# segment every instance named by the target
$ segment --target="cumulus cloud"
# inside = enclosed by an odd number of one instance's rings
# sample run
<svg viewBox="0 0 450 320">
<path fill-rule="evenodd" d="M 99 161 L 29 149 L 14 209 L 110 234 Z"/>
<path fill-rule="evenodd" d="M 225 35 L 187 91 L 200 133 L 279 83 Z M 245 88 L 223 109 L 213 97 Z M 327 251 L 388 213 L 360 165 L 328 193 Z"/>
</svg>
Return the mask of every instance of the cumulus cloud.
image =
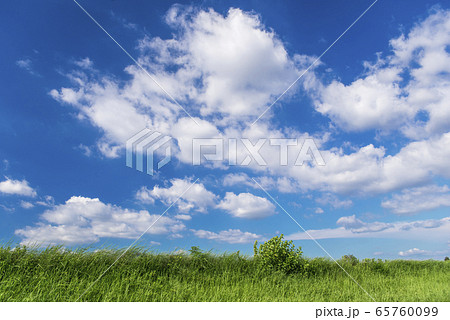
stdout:
<svg viewBox="0 0 450 320">
<path fill-rule="evenodd" d="M 106 156 L 112 158 L 118 157 L 118 151 L 123 147 L 126 140 L 142 129 L 150 124 L 148 116 L 136 109 L 132 102 L 124 96 L 123 91 L 112 79 L 104 78 L 99 82 L 94 82 L 81 78 L 75 78 L 80 86 L 78 89 L 68 88 L 62 88 L 58 91 L 53 89 L 50 94 L 53 98 L 63 103 L 75 106 L 79 111 L 79 118 L 88 120 L 95 126 L 104 130 L 104 137 L 98 141 L 98 149 Z"/>
<path fill-rule="evenodd" d="M 404 100 L 401 96 L 402 91 L 399 87 L 398 83 L 401 79 L 399 75 L 401 69 L 392 68 L 374 71 L 366 77 L 355 81 L 348 86 L 336 80 L 324 87 L 320 91 L 319 100 L 316 100 L 316 110 L 323 114 L 328 116 L 341 128 L 348 131 L 359 131 L 369 129 L 376 129 L 380 128 L 391 129 L 403 124 L 406 118 L 411 119 L 415 114 L 416 110 L 412 109 Z"/>
<path fill-rule="evenodd" d="M 86 69 L 68 74 L 75 84 L 71 87 L 50 91 L 52 98 L 77 108 L 79 118 L 88 120 L 104 133 L 96 145 L 106 157 L 118 157 L 127 139 L 145 126 L 172 136 L 176 142 L 174 156 L 184 163 L 192 164 L 192 138 L 223 138 L 227 151 L 226 138 L 249 138 L 254 143 L 265 137 L 312 138 L 309 134 L 288 128 L 276 129 L 265 119 L 248 128 L 244 122 L 256 115 L 296 77 L 300 68 L 309 61 L 308 57 L 290 56 L 274 32 L 265 27 L 258 16 L 233 8 L 224 16 L 212 10 L 202 10 L 189 7 L 175 6 L 166 14 L 166 22 L 175 31 L 171 39 L 145 38 L 139 42 L 139 62 L 194 116 L 198 126 L 137 66 L 131 65 L 124 69 L 131 79 L 120 83 L 115 79 L 92 71 L 88 76 Z M 260 152 L 267 165 L 261 166 L 252 161 L 245 168 L 265 177 L 265 188 L 277 190 L 284 193 L 316 190 L 328 193 L 373 195 L 413 187 L 430 182 L 435 176 L 448 178 L 447 161 L 450 157 L 449 109 L 446 103 L 450 97 L 447 65 L 449 39 L 448 24 L 450 13 L 444 10 L 436 10 L 407 33 L 391 41 L 392 52 L 372 63 L 366 63 L 366 73 L 350 84 L 335 81 L 324 85 L 310 72 L 303 83 L 312 96 L 317 110 L 330 118 L 343 130 L 358 131 L 371 129 L 390 130 L 399 129 L 413 141 L 405 145 L 395 154 L 389 153 L 383 146 L 365 145 L 347 153 L 338 148 L 323 149 L 329 135 L 313 137 L 325 161 L 326 166 L 313 166 L 309 162 L 300 167 L 292 165 L 302 144 L 291 147 L 287 166 L 280 166 L 280 155 L 265 145 Z M 223 179 L 226 186 L 240 183 L 251 187 L 244 174 L 233 174 Z M 335 208 L 350 206 L 350 201 L 323 200 Z M 249 152 L 239 144 L 235 154 L 245 157 Z M 418 119 L 420 111 L 428 115 L 428 120 Z M 228 152 L 223 163 L 216 166 L 222 168 L 227 164 Z"/>
<path fill-rule="evenodd" d="M 267 217 L 276 214 L 275 207 L 270 201 L 265 198 L 260 197 L 254 195 L 250 193 L 241 193 L 237 195 L 232 192 L 227 192 L 224 198 L 216 207 L 226 211 L 234 217 L 250 219 L 259 219 Z"/>
<path fill-rule="evenodd" d="M 184 36 L 175 43 L 171 40 L 169 48 L 175 46 L 183 51 L 190 68 L 202 74 L 202 87 L 196 100 L 203 105 L 200 112 L 203 116 L 219 112 L 226 115 L 241 116 L 251 115 L 258 116 L 264 109 L 273 95 L 280 94 L 291 83 L 297 73 L 283 45 L 273 32 L 266 29 L 262 24 L 258 16 L 244 12 L 239 9 L 230 9 L 225 17 L 211 10 L 199 12 L 193 16 L 191 21 L 187 21 L 185 12 L 174 6 L 168 13 L 168 19 L 172 25 L 184 28 Z M 157 46 L 162 46 L 159 40 Z"/>
<path fill-rule="evenodd" d="M 327 166 L 307 166 L 286 168 L 288 175 L 297 180 L 301 189 L 308 190 L 318 190 L 335 192 L 345 194 L 349 193 L 370 194 L 384 193 L 429 182 L 433 176 L 450 178 L 450 174 L 446 168 L 447 160 L 450 156 L 450 132 L 439 136 L 409 143 L 394 155 L 387 155 L 383 147 L 376 147 L 369 145 L 361 148 L 357 151 L 349 154 L 344 154 L 339 150 L 321 151 Z"/>
<path fill-rule="evenodd" d="M 26 196 L 31 197 L 35 197 L 37 194 L 35 190 L 31 187 L 29 185 L 28 181 L 24 180 L 15 180 L 7 178 L 5 178 L 7 179 L 1 182 L 0 183 L 0 192 L 5 194 L 16 195 Z"/>
<path fill-rule="evenodd" d="M 207 118 L 209 123 L 200 123 L 208 129 L 199 129 L 174 102 L 153 80 L 138 67 L 133 64 L 124 69 L 131 76 L 131 80 L 119 85 L 113 78 L 106 76 L 97 76 L 92 72 L 88 75 L 85 70 L 93 70 L 93 63 L 88 57 L 75 63 L 82 69 L 67 74 L 74 83 L 73 87 L 54 89 L 49 93 L 54 99 L 77 108 L 80 118 L 86 119 L 105 133 L 99 144 L 99 149 L 108 157 L 116 157 L 118 152 L 110 152 L 112 147 L 123 147 L 124 142 L 136 132 L 146 126 L 173 136 L 182 144 L 186 134 L 190 135 L 199 133 L 191 130 L 206 130 L 207 135 L 211 138 L 211 131 L 217 130 L 212 123 L 227 125 L 255 117 L 263 111 L 275 96 L 283 92 L 297 74 L 296 62 L 287 53 L 283 45 L 274 32 L 265 27 L 258 16 L 238 9 L 230 9 L 226 15 L 222 15 L 212 10 L 199 10 L 189 7 L 173 6 L 166 15 L 166 21 L 174 30 L 174 37 L 170 39 L 152 38 L 144 37 L 139 43 L 139 63 L 151 73 L 158 82 L 162 86 L 194 116 Z"/>
<path fill-rule="evenodd" d="M 145 203 L 149 203 L 153 204 L 156 199 L 162 201 L 166 206 L 170 205 L 174 202 L 181 196 L 181 198 L 177 201 L 176 206 L 180 212 L 187 213 L 191 211 L 195 211 L 203 213 L 206 213 L 208 208 L 214 207 L 216 205 L 217 197 L 213 192 L 208 191 L 202 183 L 196 183 L 192 185 L 192 181 L 188 179 L 174 179 L 170 180 L 171 186 L 166 188 L 164 187 L 155 186 L 152 190 L 144 186 L 136 194 L 136 198 Z"/>
<path fill-rule="evenodd" d="M 308 87 L 315 100 L 316 110 L 329 117 L 342 129 L 346 131 L 360 131 L 372 129 L 385 130 L 394 130 L 399 128 L 408 137 L 414 139 L 421 139 L 447 132 L 450 124 L 450 112 L 447 105 L 450 95 L 450 82 L 448 76 L 450 72 L 450 53 L 448 49 L 450 42 L 450 10 L 435 9 L 427 18 L 414 26 L 409 32 L 389 41 L 393 52 L 384 58 L 379 55 L 375 63 L 365 62 L 366 74 L 349 84 L 345 84 L 337 80 L 332 81 L 329 85 L 324 85 L 318 81 L 309 83 Z M 426 114 L 428 118 L 424 120 L 417 117 L 420 112 Z"/>
<path fill-rule="evenodd" d="M 40 217 L 42 221 L 33 226 L 29 226 L 23 229 L 16 230 L 15 234 L 23 238 L 22 244 L 39 244 L 43 245 L 54 244 L 65 244 L 65 245 L 93 243 L 104 237 L 121 238 L 133 239 L 141 235 L 150 225 L 154 224 L 146 233 L 155 235 L 159 234 L 176 235 L 185 228 L 184 224 L 177 220 L 167 217 L 150 214 L 147 210 L 137 211 L 126 209 L 110 204 L 105 204 L 96 198 L 92 198 L 73 196 L 63 204 L 58 205 L 51 209 L 45 211 Z"/>
<path fill-rule="evenodd" d="M 381 203 L 382 207 L 386 208 L 397 214 L 403 215 L 410 214 L 433 209 L 445 206 L 450 206 L 450 188 L 446 185 L 442 186 L 432 185 L 428 186 L 406 189 L 405 189 L 400 193 L 393 195 L 390 199 L 386 200 Z"/>
<path fill-rule="evenodd" d="M 238 229 L 231 229 L 227 230 L 224 230 L 217 233 L 211 231 L 201 230 L 191 230 L 194 234 L 196 236 L 199 238 L 213 240 L 220 242 L 225 242 L 233 244 L 237 244 L 254 242 L 256 240 L 261 239 L 261 236 L 253 233 L 247 232 L 243 232 Z"/>
</svg>

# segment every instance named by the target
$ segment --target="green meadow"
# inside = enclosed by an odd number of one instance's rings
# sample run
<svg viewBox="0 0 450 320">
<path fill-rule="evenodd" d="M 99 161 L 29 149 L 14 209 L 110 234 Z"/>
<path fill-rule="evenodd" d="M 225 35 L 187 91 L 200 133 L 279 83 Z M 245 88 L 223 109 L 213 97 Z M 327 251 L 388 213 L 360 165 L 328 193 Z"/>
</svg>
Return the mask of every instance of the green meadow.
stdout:
<svg viewBox="0 0 450 320">
<path fill-rule="evenodd" d="M 155 253 L 136 248 L 129 251 L 113 250 L 90 251 L 85 249 L 71 251 L 56 247 L 40 250 L 21 247 L 13 249 L 7 246 L 0 248 L 0 301 L 78 301 L 192 301 L 371 301 L 370 297 L 349 278 L 335 262 L 322 258 L 302 258 L 303 267 L 302 272 L 286 272 L 261 267 L 260 259 L 241 255 L 237 252 L 217 255 L 201 251 L 197 248 L 189 253 Z M 377 301 L 450 301 L 450 261 L 368 260 L 359 261 L 353 257 L 339 260 L 343 268 Z M 100 275 L 123 254 L 121 258 L 96 282 Z"/>
</svg>

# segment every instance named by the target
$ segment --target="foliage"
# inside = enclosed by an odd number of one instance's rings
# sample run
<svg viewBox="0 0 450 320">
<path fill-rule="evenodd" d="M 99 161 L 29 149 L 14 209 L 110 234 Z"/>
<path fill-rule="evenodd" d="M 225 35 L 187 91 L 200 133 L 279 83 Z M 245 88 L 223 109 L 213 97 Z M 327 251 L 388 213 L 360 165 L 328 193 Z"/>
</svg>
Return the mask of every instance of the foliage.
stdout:
<svg viewBox="0 0 450 320">
<path fill-rule="evenodd" d="M 254 244 L 254 255 L 257 260 L 260 261 L 262 267 L 266 269 L 284 272 L 287 274 L 296 272 L 299 273 L 305 273 L 307 269 L 306 261 L 302 257 L 302 253 L 301 248 L 295 248 L 295 247 L 292 241 L 283 240 L 284 235 L 282 233 L 280 236 L 276 236 L 259 246 L 256 240 Z"/>
<path fill-rule="evenodd" d="M 341 262 L 348 265 L 349 264 L 353 266 L 357 265 L 359 262 L 359 261 L 354 255 L 350 254 L 351 255 L 345 255 L 341 258 Z"/>
<path fill-rule="evenodd" d="M 450 259 L 447 255 L 444 259 L 444 261 L 449 261 Z"/>
</svg>

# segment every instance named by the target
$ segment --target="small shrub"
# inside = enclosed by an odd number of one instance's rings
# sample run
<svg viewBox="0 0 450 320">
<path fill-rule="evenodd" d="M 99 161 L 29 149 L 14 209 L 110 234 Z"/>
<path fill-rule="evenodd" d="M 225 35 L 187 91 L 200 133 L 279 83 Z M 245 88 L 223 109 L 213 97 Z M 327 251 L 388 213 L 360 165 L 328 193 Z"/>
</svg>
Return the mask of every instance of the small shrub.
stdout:
<svg viewBox="0 0 450 320">
<path fill-rule="evenodd" d="M 190 250 L 189 248 L 189 251 L 192 257 L 196 258 L 197 257 L 202 257 L 205 253 L 197 246 L 192 246 Z"/>
<path fill-rule="evenodd" d="M 444 261 L 449 261 L 450 259 L 447 255 L 444 259 Z"/>
<path fill-rule="evenodd" d="M 295 247 L 292 241 L 283 240 L 283 233 L 279 236 L 276 236 L 259 246 L 256 240 L 254 244 L 254 256 L 261 264 L 263 268 L 275 271 L 280 271 L 287 274 L 295 272 L 306 273 L 307 267 L 306 261 L 302 257 L 302 253 L 301 248 L 295 248 Z"/>
<path fill-rule="evenodd" d="M 356 266 L 359 262 L 359 261 L 354 255 L 350 254 L 351 255 L 344 255 L 341 259 L 342 262 L 346 264 L 351 264 L 349 265 Z"/>
</svg>

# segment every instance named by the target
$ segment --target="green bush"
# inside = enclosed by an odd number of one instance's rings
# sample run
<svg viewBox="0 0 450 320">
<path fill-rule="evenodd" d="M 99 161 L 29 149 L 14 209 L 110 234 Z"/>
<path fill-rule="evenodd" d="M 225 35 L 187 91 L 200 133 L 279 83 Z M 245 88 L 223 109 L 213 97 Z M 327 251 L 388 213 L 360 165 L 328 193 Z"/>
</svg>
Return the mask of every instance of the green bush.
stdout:
<svg viewBox="0 0 450 320">
<path fill-rule="evenodd" d="M 444 259 L 444 261 L 449 261 L 450 259 L 447 255 Z"/>
<path fill-rule="evenodd" d="M 287 274 L 296 272 L 297 273 L 306 273 L 307 267 L 306 261 L 302 257 L 301 247 L 297 248 L 296 249 L 292 241 L 283 240 L 283 233 L 279 236 L 276 236 L 259 246 L 256 240 L 254 244 L 254 255 L 263 268 L 265 269 L 283 272 Z"/>
<path fill-rule="evenodd" d="M 354 266 L 356 266 L 359 262 L 359 261 L 354 255 L 350 254 L 351 255 L 345 255 L 341 258 L 341 262 L 344 264 L 348 264 Z"/>
</svg>

